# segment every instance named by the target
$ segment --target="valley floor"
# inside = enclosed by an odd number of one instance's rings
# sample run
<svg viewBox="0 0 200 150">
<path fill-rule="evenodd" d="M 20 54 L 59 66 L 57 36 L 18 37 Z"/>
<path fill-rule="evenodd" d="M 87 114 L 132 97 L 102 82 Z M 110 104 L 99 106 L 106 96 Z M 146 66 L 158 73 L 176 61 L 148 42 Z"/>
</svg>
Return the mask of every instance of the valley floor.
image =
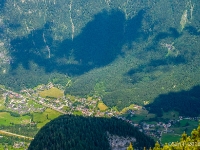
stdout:
<svg viewBox="0 0 200 150">
<path fill-rule="evenodd" d="M 163 144 L 179 140 L 181 135 L 185 130 L 188 133 L 190 133 L 192 129 L 198 126 L 199 117 L 192 118 L 179 116 L 178 112 L 169 112 L 164 114 L 163 118 L 158 118 L 153 114 L 149 114 L 147 110 L 143 107 L 135 105 L 125 108 L 123 111 L 119 112 L 115 109 L 107 107 L 103 102 L 100 97 L 94 96 L 93 97 L 89 96 L 85 98 L 76 97 L 71 95 L 64 95 L 61 85 L 53 85 L 51 82 L 47 85 L 41 85 L 33 89 L 25 89 L 18 93 L 12 91 L 5 88 L 1 85 L 0 92 L 1 95 L 0 100 L 0 142 L 0 146 L 5 146 L 10 145 L 12 149 L 19 148 L 24 148 L 33 138 L 42 126 L 43 127 L 46 123 L 63 114 L 68 114 L 88 116 L 103 117 L 116 117 L 119 119 L 125 120 L 134 126 L 139 128 L 140 131 L 150 136 L 157 141 L 159 141 Z M 19 145 L 19 142 L 24 142 L 24 144 Z"/>
</svg>

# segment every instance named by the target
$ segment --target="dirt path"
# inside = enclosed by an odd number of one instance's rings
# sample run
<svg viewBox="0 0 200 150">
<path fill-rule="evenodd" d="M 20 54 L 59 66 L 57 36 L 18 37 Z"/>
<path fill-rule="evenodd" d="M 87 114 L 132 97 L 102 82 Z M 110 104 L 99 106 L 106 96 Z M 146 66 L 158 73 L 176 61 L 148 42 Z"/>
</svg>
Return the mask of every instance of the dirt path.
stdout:
<svg viewBox="0 0 200 150">
<path fill-rule="evenodd" d="M 0 130 L 0 134 L 11 136 L 13 136 L 26 139 L 33 140 L 34 138 L 21 135 L 9 132 L 2 130 Z"/>
</svg>

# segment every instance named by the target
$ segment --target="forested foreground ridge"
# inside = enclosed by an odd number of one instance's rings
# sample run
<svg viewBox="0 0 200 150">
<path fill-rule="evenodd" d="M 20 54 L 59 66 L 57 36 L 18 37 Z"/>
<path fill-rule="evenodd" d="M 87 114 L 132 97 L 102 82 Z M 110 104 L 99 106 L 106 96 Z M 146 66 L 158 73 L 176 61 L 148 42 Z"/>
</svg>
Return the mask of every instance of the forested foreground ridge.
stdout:
<svg viewBox="0 0 200 150">
<path fill-rule="evenodd" d="M 96 1 L 92 0 L 45 0 L 41 1 L 37 0 L 25 1 L 0 0 L 0 83 L 13 90 L 18 91 L 22 89 L 35 87 L 40 84 L 46 84 L 49 82 L 59 83 L 66 87 L 65 93 L 73 95 L 83 96 L 88 95 L 97 95 L 102 97 L 105 104 L 110 107 L 114 107 L 120 110 L 131 104 L 143 105 L 152 102 L 161 94 L 165 94 L 172 92 L 187 91 L 200 84 L 200 70 L 199 66 L 200 54 L 200 20 L 199 16 L 200 12 L 200 4 L 198 0 L 150 0 L 138 1 L 110 0 L 100 0 Z"/>
<path fill-rule="evenodd" d="M 151 147 L 154 145 L 154 141 L 145 135 L 136 128 L 130 124 L 122 120 L 115 118 L 103 118 L 87 117 L 67 115 L 63 115 L 55 119 L 44 126 L 36 135 L 30 145 L 28 149 L 31 150 L 46 150 L 44 149 L 53 150 L 67 150 L 65 149 L 72 150 L 107 150 L 117 148 L 126 148 L 131 142 L 135 148 L 139 149 L 143 149 L 143 147 Z"/>
</svg>

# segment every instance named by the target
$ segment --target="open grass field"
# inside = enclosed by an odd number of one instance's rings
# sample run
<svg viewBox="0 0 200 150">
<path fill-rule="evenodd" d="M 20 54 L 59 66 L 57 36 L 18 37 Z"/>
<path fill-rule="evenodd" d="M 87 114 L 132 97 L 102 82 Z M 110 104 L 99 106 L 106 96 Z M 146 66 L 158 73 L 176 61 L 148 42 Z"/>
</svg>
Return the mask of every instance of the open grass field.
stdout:
<svg viewBox="0 0 200 150">
<path fill-rule="evenodd" d="M 134 108 L 134 104 L 131 105 L 122 109 L 121 112 L 123 115 L 125 113 L 129 110 L 133 110 Z"/>
<path fill-rule="evenodd" d="M 93 99 L 90 95 L 89 97 L 88 95 L 87 100 L 89 100 L 89 101 Z"/>
<path fill-rule="evenodd" d="M 163 144 L 168 143 L 171 142 L 169 143 L 179 141 L 181 137 L 180 135 L 176 135 L 172 133 L 163 133 L 162 136 L 161 143 Z"/>
<path fill-rule="evenodd" d="M 144 119 L 144 116 L 142 115 L 136 115 L 131 118 L 131 119 L 134 123 L 138 123 Z"/>
<path fill-rule="evenodd" d="M 171 128 L 176 134 L 180 134 L 181 135 L 185 130 L 185 128 L 181 127 L 173 127 Z"/>
<path fill-rule="evenodd" d="M 174 132 L 178 134 L 181 134 L 185 131 L 189 136 L 192 130 L 197 128 L 198 124 L 199 124 L 198 121 L 192 120 L 182 119 L 184 120 L 180 120 L 178 126 L 176 125 L 170 129 L 174 130 Z"/>
<path fill-rule="evenodd" d="M 192 126 L 194 128 L 196 128 L 198 125 L 198 121 L 193 120 L 189 120 L 185 119 L 184 120 L 180 120 L 180 125 L 181 127 Z"/>
<path fill-rule="evenodd" d="M 55 98 L 59 98 L 63 96 L 64 95 L 64 91 L 61 90 L 57 88 L 53 87 L 51 89 L 43 91 L 39 93 L 41 97 L 45 98 L 48 97 Z"/>
<path fill-rule="evenodd" d="M 12 123 L 17 124 L 24 124 L 29 123 L 29 122 L 31 118 L 30 116 L 26 116 L 16 117 L 11 116 L 10 113 L 6 112 L 0 112 L 0 126 L 2 125 L 7 126 L 11 126 Z"/>
<path fill-rule="evenodd" d="M 33 121 L 38 123 L 37 126 L 37 128 L 40 128 L 44 126 L 45 124 L 61 115 L 62 114 L 58 112 L 49 108 L 48 108 L 42 113 L 33 113 Z"/>
<path fill-rule="evenodd" d="M 82 114 L 82 112 L 77 110 L 72 113 L 75 115 L 81 116 Z"/>
<path fill-rule="evenodd" d="M 104 111 L 108 109 L 108 108 L 103 102 L 99 102 L 98 104 L 98 108 L 102 111 Z"/>
<path fill-rule="evenodd" d="M 32 100 L 29 100 L 28 102 L 28 106 L 34 106 L 34 108 L 42 108 L 43 106 L 42 105 L 37 103 Z"/>
<path fill-rule="evenodd" d="M 148 120 L 152 118 L 155 118 L 157 116 L 154 114 L 150 113 L 146 115 L 145 114 L 144 120 Z"/>
<path fill-rule="evenodd" d="M 167 119 L 178 119 L 179 113 L 176 111 L 170 111 L 168 112 L 164 112 L 162 118 Z"/>
</svg>

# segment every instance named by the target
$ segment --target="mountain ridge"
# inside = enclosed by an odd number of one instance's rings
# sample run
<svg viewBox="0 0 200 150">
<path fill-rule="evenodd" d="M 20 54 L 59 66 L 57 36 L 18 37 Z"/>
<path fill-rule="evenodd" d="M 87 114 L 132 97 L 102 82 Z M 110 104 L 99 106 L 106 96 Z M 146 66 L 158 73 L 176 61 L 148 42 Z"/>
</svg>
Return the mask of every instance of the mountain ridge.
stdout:
<svg viewBox="0 0 200 150">
<path fill-rule="evenodd" d="M 120 109 L 133 103 L 143 105 L 144 101 L 153 102 L 160 94 L 164 94 L 175 91 L 188 90 L 200 83 L 199 74 L 199 29 L 199 4 L 197 0 L 171 1 L 137 1 L 137 2 L 117 0 L 118 1 L 85 1 L 81 0 L 77 1 L 61 1 L 47 0 L 40 2 L 36 0 L 30 1 L 2 1 L 0 15 L 0 31 L 1 36 L 0 41 L 1 67 L 0 82 L 8 87 L 19 91 L 21 89 L 26 87 L 31 88 L 43 83 L 47 83 L 58 79 L 67 81 L 69 76 L 72 80 L 72 85 L 66 87 L 66 93 L 83 96 L 95 93 L 102 96 L 105 103 L 111 107 L 116 106 Z"/>
</svg>

